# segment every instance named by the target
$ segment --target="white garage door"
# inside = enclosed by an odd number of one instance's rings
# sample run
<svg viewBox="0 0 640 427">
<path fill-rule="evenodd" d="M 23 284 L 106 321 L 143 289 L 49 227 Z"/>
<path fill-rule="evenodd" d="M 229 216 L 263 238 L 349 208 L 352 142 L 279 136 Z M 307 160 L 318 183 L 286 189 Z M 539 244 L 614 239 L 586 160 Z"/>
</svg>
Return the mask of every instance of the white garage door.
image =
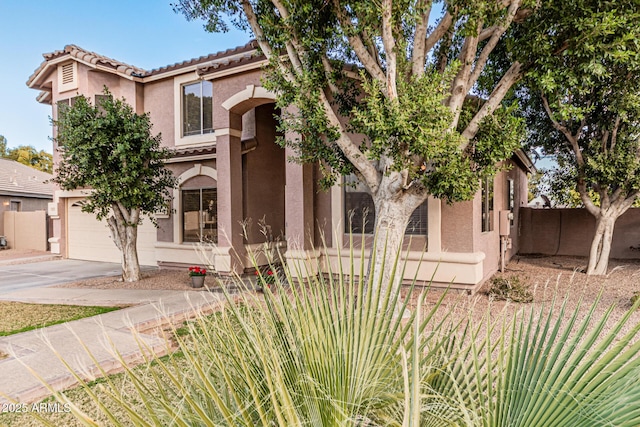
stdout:
<svg viewBox="0 0 640 427">
<path fill-rule="evenodd" d="M 121 263 L 121 254 L 112 239 L 106 221 L 98 221 L 93 214 L 82 212 L 81 204 L 82 198 L 67 199 L 67 226 L 68 258 L 75 259 Z M 140 265 L 157 265 L 155 251 L 156 229 L 146 217 L 138 229 L 138 235 L 137 248 Z"/>
</svg>

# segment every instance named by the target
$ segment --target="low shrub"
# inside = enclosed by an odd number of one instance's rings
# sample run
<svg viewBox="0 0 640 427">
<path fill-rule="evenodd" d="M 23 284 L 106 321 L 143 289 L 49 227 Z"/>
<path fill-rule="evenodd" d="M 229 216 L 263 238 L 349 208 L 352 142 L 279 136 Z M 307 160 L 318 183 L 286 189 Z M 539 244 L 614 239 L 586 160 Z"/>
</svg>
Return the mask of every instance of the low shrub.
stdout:
<svg viewBox="0 0 640 427">
<path fill-rule="evenodd" d="M 521 281 L 520 277 L 515 275 L 510 276 L 506 276 L 496 276 L 492 278 L 488 293 L 489 298 L 493 300 L 501 300 L 522 303 L 528 303 L 533 302 L 533 295 L 526 285 Z"/>
</svg>

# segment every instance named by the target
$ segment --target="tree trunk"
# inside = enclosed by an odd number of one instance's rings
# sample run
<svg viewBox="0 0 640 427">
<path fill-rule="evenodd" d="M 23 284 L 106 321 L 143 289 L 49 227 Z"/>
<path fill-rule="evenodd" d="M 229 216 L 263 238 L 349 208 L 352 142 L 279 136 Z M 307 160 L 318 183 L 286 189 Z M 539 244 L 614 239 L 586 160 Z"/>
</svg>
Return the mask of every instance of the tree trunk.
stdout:
<svg viewBox="0 0 640 427">
<path fill-rule="evenodd" d="M 113 214 L 107 220 L 112 236 L 113 241 L 121 252 L 122 268 L 122 280 L 126 282 L 134 282 L 141 279 L 140 269 L 137 252 L 137 237 L 138 225 L 140 217 L 140 210 L 136 209 L 128 210 L 114 202 L 112 209 Z"/>
<path fill-rule="evenodd" d="M 619 215 L 602 209 L 603 212 L 596 219 L 595 234 L 591 246 L 586 275 L 604 275 L 607 273 L 608 263 L 610 253 L 613 234 L 615 223 Z"/>
<path fill-rule="evenodd" d="M 376 209 L 376 221 L 374 245 L 372 249 L 369 264 L 369 274 L 372 278 L 372 287 L 379 287 L 383 292 L 397 289 L 401 284 L 402 263 L 398 262 L 398 268 L 393 272 L 394 263 L 398 261 L 401 254 L 405 231 L 410 218 L 415 209 L 427 198 L 426 194 L 420 195 L 410 193 L 392 194 L 387 194 L 381 189 L 374 198 L 374 202 Z"/>
<path fill-rule="evenodd" d="M 137 251 L 137 225 L 125 225 L 125 240 L 122 252 L 122 279 L 126 282 L 134 282 L 141 279 L 141 275 Z"/>
</svg>

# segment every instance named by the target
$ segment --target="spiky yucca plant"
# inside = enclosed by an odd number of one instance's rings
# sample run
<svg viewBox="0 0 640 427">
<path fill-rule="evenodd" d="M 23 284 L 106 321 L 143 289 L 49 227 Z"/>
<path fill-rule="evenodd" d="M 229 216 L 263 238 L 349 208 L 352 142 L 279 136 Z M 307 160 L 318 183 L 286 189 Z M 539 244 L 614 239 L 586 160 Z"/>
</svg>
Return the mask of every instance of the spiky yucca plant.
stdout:
<svg viewBox="0 0 640 427">
<path fill-rule="evenodd" d="M 604 333 L 612 309 L 596 319 L 597 300 L 583 320 L 579 307 L 567 314 L 563 305 L 540 311 L 533 307 L 510 318 L 478 322 L 472 313 L 462 319 L 455 317 L 452 307 L 442 305 L 443 293 L 428 311 L 424 309 L 424 291 L 413 308 L 409 305 L 412 286 L 404 298 L 398 289 L 382 293 L 382 288 L 364 280 L 365 271 L 353 271 L 353 251 L 349 270 L 314 276 L 299 265 L 284 267 L 285 278 L 278 278 L 273 291 L 267 290 L 264 295 L 248 291 L 236 295 L 226 294 L 227 304 L 213 316 L 199 316 L 188 326 L 186 334 L 176 334 L 180 355 L 156 361 L 145 375 L 126 367 L 127 378 L 138 391 L 136 407 L 109 379 L 103 385 L 112 403 L 97 402 L 114 425 L 245 426 L 572 426 L 640 426 L 640 360 L 636 355 L 640 347 L 636 339 L 640 325 L 630 325 L 630 312 Z M 394 274 L 403 274 L 398 256 L 387 264 Z M 86 425 L 96 425 L 74 405 L 73 410 Z M 86 389 L 93 399 L 100 400 L 90 387 Z M 409 312 L 409 317 L 394 315 Z"/>
</svg>

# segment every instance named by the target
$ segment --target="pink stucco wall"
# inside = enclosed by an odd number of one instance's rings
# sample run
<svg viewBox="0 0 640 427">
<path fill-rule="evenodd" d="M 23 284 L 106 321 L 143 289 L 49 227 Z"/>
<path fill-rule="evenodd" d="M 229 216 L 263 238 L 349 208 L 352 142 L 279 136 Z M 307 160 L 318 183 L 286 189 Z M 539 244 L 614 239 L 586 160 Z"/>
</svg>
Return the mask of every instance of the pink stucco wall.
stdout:
<svg viewBox="0 0 640 427">
<path fill-rule="evenodd" d="M 258 222 L 263 218 L 265 222 L 271 229 L 274 238 L 283 237 L 285 228 L 284 208 L 285 200 L 285 160 L 284 149 L 275 143 L 276 127 L 273 104 L 266 104 L 255 109 L 257 147 L 243 156 L 243 204 L 244 218 L 250 221 L 252 225 L 248 232 L 248 243 L 259 243 L 265 241 L 265 237 L 261 232 Z"/>
<path fill-rule="evenodd" d="M 170 147 L 175 146 L 174 102 L 174 88 L 173 79 L 167 79 L 159 81 L 151 82 L 144 85 L 144 104 L 150 115 L 150 119 L 153 124 L 152 132 L 155 134 L 161 133 L 163 146 Z"/>
<path fill-rule="evenodd" d="M 505 257 L 507 261 L 517 253 L 523 238 L 519 233 L 520 225 L 520 209 L 527 204 L 527 178 L 526 173 L 511 160 L 506 162 L 508 169 L 497 174 L 494 179 L 493 224 L 493 230 L 483 232 L 481 223 L 482 203 L 480 192 L 476 196 L 472 202 L 473 212 L 471 223 L 473 224 L 473 252 L 482 252 L 486 254 L 483 263 L 483 272 L 485 280 L 500 268 L 500 246 L 499 213 L 509 209 L 507 197 L 509 179 L 513 180 L 514 186 L 514 207 L 513 211 L 514 217 L 513 225 L 509 227 L 511 243 L 511 248 L 507 250 Z M 443 229 L 443 241 L 445 233 Z M 452 236 L 456 235 L 454 230 Z"/>
<path fill-rule="evenodd" d="M 542 209 L 524 208 L 521 212 L 521 244 L 519 253 L 526 254 L 588 256 L 595 229 L 595 218 L 584 209 Z M 616 222 L 612 245 L 611 258 L 628 259 L 640 259 L 640 251 L 634 248 L 640 248 L 640 209 L 632 208 L 620 217 Z"/>
</svg>

